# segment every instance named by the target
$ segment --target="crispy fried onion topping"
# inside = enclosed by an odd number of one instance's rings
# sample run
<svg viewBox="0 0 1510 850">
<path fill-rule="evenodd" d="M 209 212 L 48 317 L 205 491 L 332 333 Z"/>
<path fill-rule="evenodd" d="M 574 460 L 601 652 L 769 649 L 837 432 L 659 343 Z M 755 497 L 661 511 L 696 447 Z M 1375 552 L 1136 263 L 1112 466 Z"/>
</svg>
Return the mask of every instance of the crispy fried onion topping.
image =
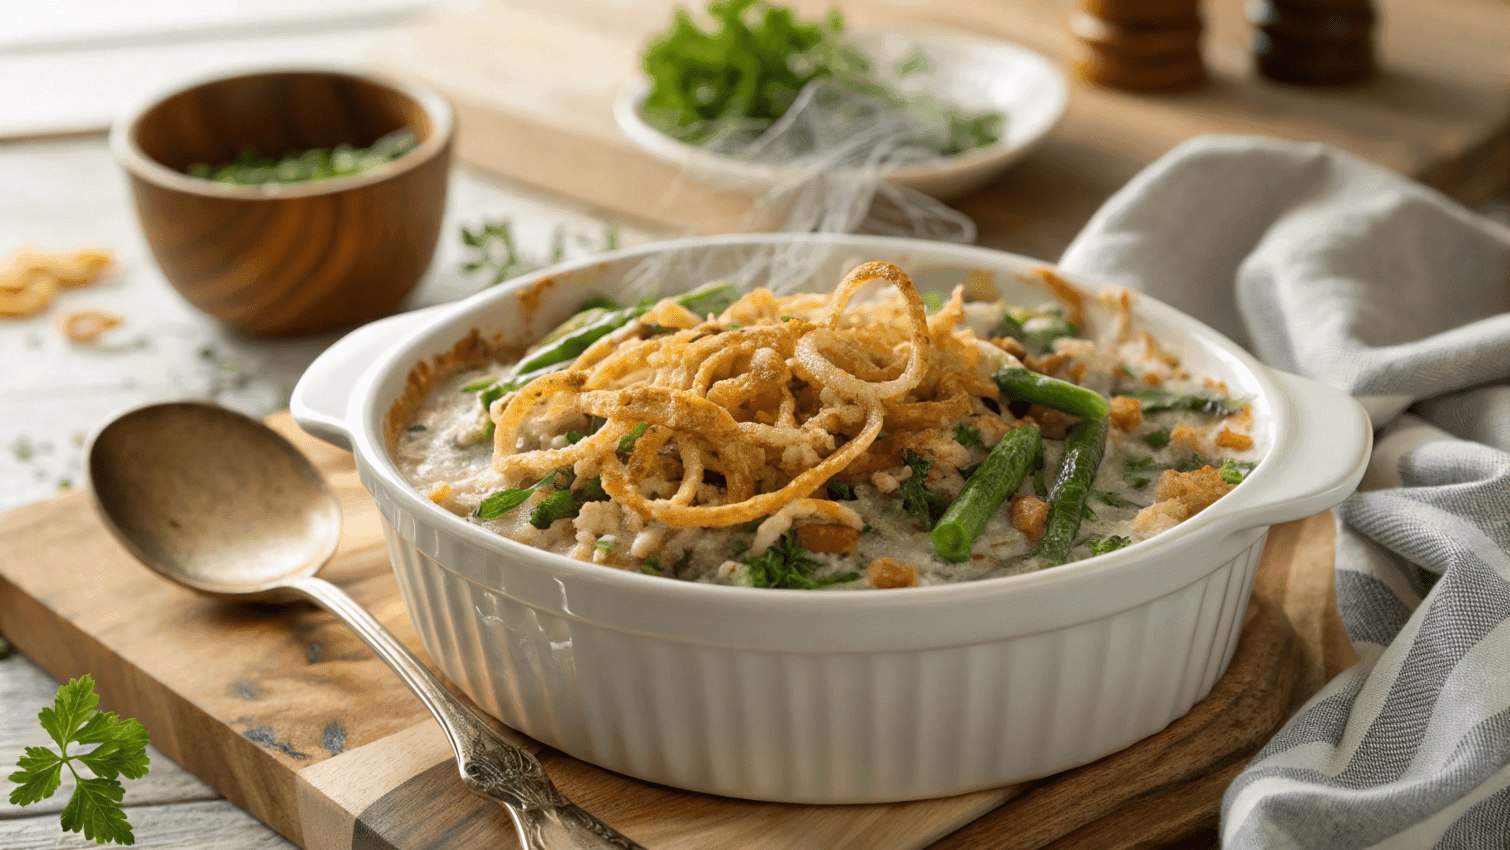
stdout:
<svg viewBox="0 0 1510 850">
<path fill-rule="evenodd" d="M 830 297 L 807 295 L 778 297 L 764 288 L 750 292 L 719 316 L 702 319 L 666 300 L 637 321 L 593 343 L 568 369 L 544 376 L 493 403 L 495 471 L 518 482 L 587 460 L 599 468 L 603 488 L 612 499 L 644 518 L 679 527 L 727 527 L 783 512 L 783 517 L 827 511 L 808 497 L 838 474 L 896 463 L 905 439 L 878 440 L 884 429 L 911 432 L 941 427 L 970 413 L 981 397 L 996 398 L 996 386 L 977 369 L 980 351 L 973 333 L 964 327 L 961 289 L 931 319 L 912 280 L 893 264 L 871 261 L 852 270 Z M 535 439 L 542 447 L 524 450 L 526 426 L 533 421 L 560 421 L 564 415 L 578 422 L 590 416 L 602 421 L 596 431 L 567 446 Z M 888 284 L 897 294 L 878 303 L 849 307 L 858 290 L 874 281 Z"/>
</svg>

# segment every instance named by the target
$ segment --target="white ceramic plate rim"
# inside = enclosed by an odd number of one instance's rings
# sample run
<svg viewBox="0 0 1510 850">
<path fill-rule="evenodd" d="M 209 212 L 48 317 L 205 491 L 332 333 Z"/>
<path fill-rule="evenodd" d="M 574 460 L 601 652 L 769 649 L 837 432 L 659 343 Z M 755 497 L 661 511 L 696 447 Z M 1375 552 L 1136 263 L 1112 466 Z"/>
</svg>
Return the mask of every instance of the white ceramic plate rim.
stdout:
<svg viewBox="0 0 1510 850">
<path fill-rule="evenodd" d="M 999 142 L 940 159 L 936 164 L 924 167 L 898 170 L 889 174 L 888 179 L 902 184 L 940 179 L 998 161 L 1003 168 L 1041 142 L 1062 118 L 1068 104 L 1068 84 L 1062 72 L 1042 54 L 1011 42 L 955 34 L 880 32 L 854 34 L 855 42 L 863 44 L 867 38 L 898 37 L 944 50 L 985 49 L 1011 54 L 1015 60 L 1031 64 L 1049 83 L 1034 93 L 1049 105 L 1038 113 L 1039 121 L 1025 122 L 1022 114 L 1002 109 L 1007 128 Z M 649 79 L 640 75 L 627 83 L 613 103 L 614 118 L 621 131 L 638 147 L 670 163 L 743 183 L 752 188 L 768 187 L 803 176 L 801 170 L 749 162 L 710 152 L 675 139 L 650 126 L 643 118 L 640 110 L 649 92 Z"/>
</svg>

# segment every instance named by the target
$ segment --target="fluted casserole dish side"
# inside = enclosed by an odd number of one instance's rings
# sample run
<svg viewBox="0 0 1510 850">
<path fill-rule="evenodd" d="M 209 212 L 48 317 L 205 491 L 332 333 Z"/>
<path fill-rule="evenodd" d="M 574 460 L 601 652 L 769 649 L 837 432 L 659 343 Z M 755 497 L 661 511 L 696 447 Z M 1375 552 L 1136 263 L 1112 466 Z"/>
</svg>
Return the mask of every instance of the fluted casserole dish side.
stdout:
<svg viewBox="0 0 1510 850">
<path fill-rule="evenodd" d="M 611 294 L 650 257 L 673 282 L 664 292 L 685 289 L 775 247 L 799 247 L 829 285 L 857 261 L 879 259 L 897 263 L 925 288 L 947 289 L 967 272 L 990 274 L 1007 299 L 1047 300 L 1016 278 L 1035 262 L 987 249 L 881 237 L 751 234 L 660 243 L 548 269 L 457 303 L 375 322 L 336 343 L 301 378 L 291 403 L 305 430 L 353 451 L 363 483 L 377 503 L 407 608 L 430 655 L 466 693 L 510 726 L 586 761 L 663 784 L 735 797 L 809 803 L 879 802 L 949 795 L 1047 775 L 1096 759 L 1160 730 L 1207 694 L 1231 658 L 1269 524 L 1308 516 L 1342 501 L 1360 479 L 1372 440 L 1367 418 L 1355 400 L 1305 379 L 1270 370 L 1208 327 L 1150 298 L 1135 300 L 1134 318 L 1192 371 L 1226 382 L 1233 396 L 1251 399 L 1254 437 L 1266 455 L 1238 488 L 1177 528 L 1113 553 L 1034 573 L 949 585 L 894 590 L 788 591 L 695 584 L 575 562 L 492 534 L 434 505 L 408 485 L 389 456 L 386 418 L 417 364 L 430 362 L 476 330 L 523 343 L 538 339 L 592 293 Z M 1091 307 L 1090 322 L 1110 319 Z"/>
</svg>

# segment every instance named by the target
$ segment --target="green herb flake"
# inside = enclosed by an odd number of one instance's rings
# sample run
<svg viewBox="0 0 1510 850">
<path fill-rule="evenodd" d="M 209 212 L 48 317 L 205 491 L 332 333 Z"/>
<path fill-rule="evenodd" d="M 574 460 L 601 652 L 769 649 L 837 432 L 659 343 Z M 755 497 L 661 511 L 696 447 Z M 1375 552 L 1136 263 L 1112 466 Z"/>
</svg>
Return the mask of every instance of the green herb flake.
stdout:
<svg viewBox="0 0 1510 850">
<path fill-rule="evenodd" d="M 1125 547 L 1132 543 L 1131 538 L 1120 536 L 1107 536 L 1091 540 L 1091 547 L 1093 555 L 1103 555 Z"/>
<path fill-rule="evenodd" d="M 849 572 L 818 578 L 813 577 L 813 573 L 824 565 L 798 543 L 796 529 L 789 529 L 785 535 L 774 543 L 765 553 L 742 560 L 749 568 L 749 575 L 754 586 L 763 588 L 816 589 L 854 580 L 859 577 L 857 573 Z"/>
<path fill-rule="evenodd" d="M 941 294 L 935 291 L 928 291 L 921 294 L 925 308 L 925 312 L 930 315 L 936 313 L 943 308 L 944 303 Z"/>
<path fill-rule="evenodd" d="M 538 504 L 531 513 L 529 523 L 537 529 L 548 529 L 555 521 L 574 517 L 580 509 L 580 503 L 573 499 L 571 491 L 565 490 L 558 490 L 553 492 Z"/>
<path fill-rule="evenodd" d="M 582 488 L 574 492 L 575 499 L 582 503 L 597 501 L 608 501 L 610 497 L 603 488 L 599 477 L 587 480 Z"/>
<path fill-rule="evenodd" d="M 616 451 L 620 458 L 627 459 L 629 455 L 633 452 L 637 439 L 645 433 L 649 426 L 649 423 L 641 423 L 620 438 Z"/>
<path fill-rule="evenodd" d="M 45 746 L 27 747 L 9 780 L 17 786 L 8 797 L 12 805 L 27 806 L 53 796 L 59 788 L 65 766 L 74 776 L 77 784 L 61 815 L 61 826 L 66 832 L 82 832 L 85 838 L 99 843 L 134 844 L 134 835 L 121 805 L 124 789 L 118 777 L 138 779 L 149 773 L 148 734 L 139 722 L 95 709 L 99 701 L 92 678 L 86 675 L 60 686 L 53 706 L 38 713 L 39 723 L 59 748 L 56 752 Z M 97 745 L 91 751 L 68 754 L 69 745 Z M 73 763 L 82 764 L 94 777 L 79 777 Z"/>
<path fill-rule="evenodd" d="M 1228 458 L 1223 461 L 1221 465 L 1217 470 L 1222 479 L 1227 483 L 1236 485 L 1242 482 L 1245 477 L 1245 473 L 1233 459 Z"/>
<path fill-rule="evenodd" d="M 594 547 L 595 551 L 607 554 L 611 553 L 617 544 L 617 539 L 611 535 L 607 535 L 595 542 Z"/>
<path fill-rule="evenodd" d="M 955 440 L 961 445 L 967 447 L 976 447 L 984 450 L 988 448 L 985 444 L 978 430 L 966 423 L 960 423 L 955 426 Z"/>
<path fill-rule="evenodd" d="M 900 484 L 900 490 L 906 512 L 918 520 L 925 529 L 930 529 L 948 506 L 950 499 L 942 493 L 927 488 L 925 483 L 928 471 L 935 462 L 925 458 L 910 449 L 903 449 L 902 457 L 912 471 L 912 475 Z"/>
<path fill-rule="evenodd" d="M 492 494 L 481 501 L 473 516 L 486 520 L 498 519 L 523 504 L 535 491 L 538 484 L 529 488 L 512 488 L 499 491 Z"/>
<path fill-rule="evenodd" d="M 830 480 L 825 486 L 831 498 L 837 501 L 849 501 L 855 498 L 853 490 L 851 486 L 844 482 Z"/>
<path fill-rule="evenodd" d="M 427 431 L 427 427 L 422 424 L 412 424 L 405 429 L 410 432 L 422 432 Z"/>
<path fill-rule="evenodd" d="M 573 474 L 570 469 L 562 468 L 547 475 L 535 484 L 527 488 L 512 488 L 498 491 L 483 499 L 472 515 L 484 520 L 498 519 L 526 502 L 534 492 L 542 488 L 562 489 L 571 485 Z"/>
<path fill-rule="evenodd" d="M 660 565 L 659 558 L 652 556 L 645 559 L 640 566 L 640 570 L 644 573 L 658 576 L 664 574 Z"/>
<path fill-rule="evenodd" d="M 1091 496 L 1102 503 L 1113 507 L 1128 508 L 1136 508 L 1140 506 L 1114 493 L 1107 491 L 1092 489 Z"/>
<path fill-rule="evenodd" d="M 1144 477 L 1136 477 L 1129 480 L 1129 485 L 1134 489 L 1141 490 L 1147 487 L 1151 483 L 1151 479 Z"/>
<path fill-rule="evenodd" d="M 1164 428 L 1152 432 L 1141 437 L 1142 442 L 1154 449 L 1162 449 L 1169 445 L 1171 438 L 1171 434 L 1169 428 Z"/>
</svg>

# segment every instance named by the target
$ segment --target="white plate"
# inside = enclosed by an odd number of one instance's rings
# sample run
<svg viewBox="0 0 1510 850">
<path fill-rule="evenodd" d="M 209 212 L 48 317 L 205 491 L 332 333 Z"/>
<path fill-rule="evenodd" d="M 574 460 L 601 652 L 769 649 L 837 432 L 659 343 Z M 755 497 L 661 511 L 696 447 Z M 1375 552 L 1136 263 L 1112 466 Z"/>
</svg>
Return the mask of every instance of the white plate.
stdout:
<svg viewBox="0 0 1510 850">
<path fill-rule="evenodd" d="M 1069 86 L 1060 70 L 1043 55 L 1013 43 L 957 35 L 878 32 L 855 34 L 854 43 L 879 67 L 891 67 L 920 52 L 926 60 L 926 69 L 905 78 L 905 90 L 920 90 L 970 111 L 993 110 L 1005 116 L 1002 138 L 995 144 L 947 157 L 930 166 L 896 171 L 889 180 L 946 201 L 985 185 L 1022 157 L 1054 128 L 1066 109 Z M 720 185 L 759 193 L 797 175 L 793 171 L 716 154 L 673 139 L 646 123 L 640 111 L 649 90 L 649 81 L 642 77 L 632 82 L 614 101 L 615 121 L 628 138 L 647 152 L 705 177 Z"/>
</svg>

